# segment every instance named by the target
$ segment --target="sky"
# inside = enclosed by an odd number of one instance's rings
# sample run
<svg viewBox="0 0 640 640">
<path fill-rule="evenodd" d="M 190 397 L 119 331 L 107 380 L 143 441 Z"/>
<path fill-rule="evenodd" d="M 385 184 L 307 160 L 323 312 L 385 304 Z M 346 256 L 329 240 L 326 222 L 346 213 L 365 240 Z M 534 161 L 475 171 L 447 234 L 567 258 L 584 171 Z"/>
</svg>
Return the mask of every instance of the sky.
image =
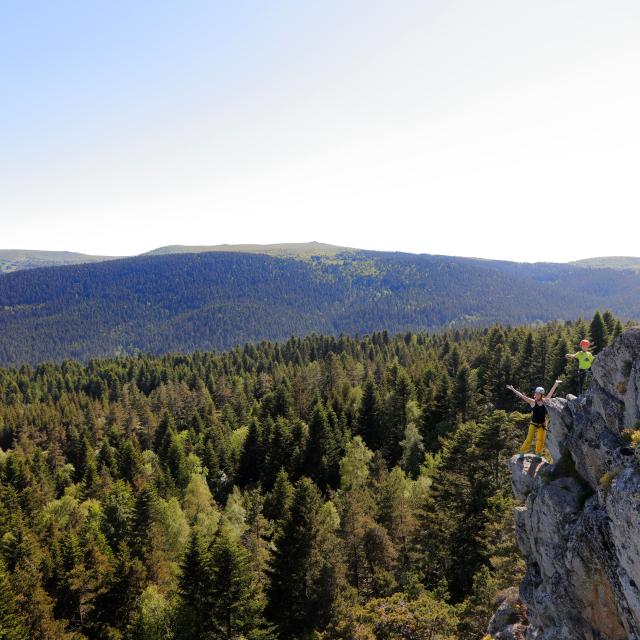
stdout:
<svg viewBox="0 0 640 640">
<path fill-rule="evenodd" d="M 607 2 L 584 0 L 448 0 L 196 1 L 2 0 L 0 8 L 0 249 L 66 250 L 101 255 L 132 255 L 170 244 L 202 245 L 317 241 L 369 249 L 531 261 L 566 261 L 595 256 L 640 254 L 640 3 L 635 0 Z"/>
</svg>

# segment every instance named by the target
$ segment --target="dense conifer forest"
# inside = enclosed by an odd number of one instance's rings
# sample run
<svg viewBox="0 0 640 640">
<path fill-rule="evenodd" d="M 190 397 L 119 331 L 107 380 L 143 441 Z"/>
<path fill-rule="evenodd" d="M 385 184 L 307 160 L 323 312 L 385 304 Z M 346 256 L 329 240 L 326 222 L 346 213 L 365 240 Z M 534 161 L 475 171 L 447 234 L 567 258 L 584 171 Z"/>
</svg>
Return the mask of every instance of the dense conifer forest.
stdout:
<svg viewBox="0 0 640 640">
<path fill-rule="evenodd" d="M 588 322 L 551 323 L 537 328 L 495 326 L 431 334 L 378 332 L 362 338 L 318 335 L 246 346 L 221 353 L 129 357 L 0 369 L 0 637 L 13 640 L 130 639 L 365 640 L 482 639 L 498 592 L 517 583 L 522 569 L 512 531 L 512 501 L 506 461 L 517 450 L 529 420 L 525 407 L 504 386 L 510 382 L 525 392 L 562 376 L 561 394 L 575 391 L 575 364 L 564 359 L 582 337 L 591 336 L 596 352 L 623 329 L 611 313 L 597 314 Z"/>
<path fill-rule="evenodd" d="M 241 253 L 209 253 L 142 257 L 63 267 L 55 267 L 0 274 L 0 366 L 13 366 L 72 358 L 88 362 L 90 358 L 232 348 L 247 342 L 276 341 L 316 333 L 327 335 L 362 335 L 384 330 L 394 333 L 493 324 L 527 324 L 592 316 L 597 308 L 609 307 L 622 318 L 640 318 L 640 273 L 628 270 L 599 269 L 557 264 L 527 264 L 437 256 L 376 252 L 360 252 L 297 258 Z"/>
</svg>

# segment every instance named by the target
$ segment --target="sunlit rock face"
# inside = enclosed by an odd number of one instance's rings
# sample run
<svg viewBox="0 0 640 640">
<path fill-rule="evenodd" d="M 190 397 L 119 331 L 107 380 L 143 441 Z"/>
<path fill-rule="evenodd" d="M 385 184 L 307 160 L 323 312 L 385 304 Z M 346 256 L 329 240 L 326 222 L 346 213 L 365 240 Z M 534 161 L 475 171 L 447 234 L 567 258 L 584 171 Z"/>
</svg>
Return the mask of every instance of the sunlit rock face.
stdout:
<svg viewBox="0 0 640 640">
<path fill-rule="evenodd" d="M 520 597 L 527 607 L 528 626 L 518 631 L 528 640 L 640 640 L 640 458 L 633 432 L 640 429 L 640 328 L 627 331 L 597 357 L 593 365 L 593 382 L 585 398 L 556 398 L 549 403 L 549 421 L 548 447 L 553 457 L 553 464 L 537 460 L 533 456 L 513 457 L 510 462 L 514 494 L 520 503 L 515 512 L 515 525 L 518 544 L 527 564 L 526 575 L 520 587 Z M 499 630 L 489 628 L 490 635 L 498 639 Z"/>
</svg>

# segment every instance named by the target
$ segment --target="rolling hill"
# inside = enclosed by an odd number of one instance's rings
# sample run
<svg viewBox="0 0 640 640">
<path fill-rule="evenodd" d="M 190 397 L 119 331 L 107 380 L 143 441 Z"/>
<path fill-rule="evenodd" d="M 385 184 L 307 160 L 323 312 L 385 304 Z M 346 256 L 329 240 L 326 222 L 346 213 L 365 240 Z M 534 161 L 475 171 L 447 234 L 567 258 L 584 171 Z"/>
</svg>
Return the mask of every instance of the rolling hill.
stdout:
<svg viewBox="0 0 640 640">
<path fill-rule="evenodd" d="M 609 256 L 607 257 L 599 257 L 580 260 L 570 263 L 579 266 L 598 268 L 628 269 L 640 271 L 640 257 L 622 256 Z"/>
<path fill-rule="evenodd" d="M 14 250 L 0 250 L 0 273 L 7 273 L 20 270 L 54 266 L 62 266 L 105 261 L 113 258 L 106 256 L 95 256 L 78 253 L 63 251 Z"/>
<path fill-rule="evenodd" d="M 216 245 L 192 246 L 188 245 L 170 245 L 154 249 L 140 256 L 152 256 L 214 252 L 254 253 L 282 257 L 294 257 L 302 259 L 307 259 L 318 256 L 329 257 L 344 253 L 354 253 L 360 250 L 316 242 L 300 243 Z M 0 273 L 7 273 L 21 270 L 45 267 L 64 266 L 100 262 L 117 258 L 110 256 L 97 256 L 65 251 L 52 251 L 0 249 Z"/>
<path fill-rule="evenodd" d="M 347 253 L 358 253 L 360 249 L 337 246 L 313 241 L 304 243 L 256 244 L 241 244 L 231 245 L 227 244 L 206 246 L 172 245 L 161 247 L 145 253 L 141 255 L 166 255 L 184 253 L 194 253 L 215 252 L 252 253 L 268 255 L 279 257 L 288 257 L 307 258 L 319 256 L 329 257 Z"/>
<path fill-rule="evenodd" d="M 347 253 L 301 260 L 246 253 L 210 252 L 139 257 L 63 267 L 34 269 L 0 275 L 0 365 L 14 365 L 69 358 L 84 359 L 137 352 L 162 353 L 226 348 L 249 341 L 276 340 L 316 332 L 326 334 L 361 334 L 385 329 L 392 333 L 410 330 L 435 330 L 446 326 L 487 325 L 496 322 L 515 324 L 571 319 L 608 307 L 621 317 L 640 318 L 640 275 L 628 270 L 596 269 L 559 264 L 526 264 L 438 256 L 372 252 Z"/>
</svg>

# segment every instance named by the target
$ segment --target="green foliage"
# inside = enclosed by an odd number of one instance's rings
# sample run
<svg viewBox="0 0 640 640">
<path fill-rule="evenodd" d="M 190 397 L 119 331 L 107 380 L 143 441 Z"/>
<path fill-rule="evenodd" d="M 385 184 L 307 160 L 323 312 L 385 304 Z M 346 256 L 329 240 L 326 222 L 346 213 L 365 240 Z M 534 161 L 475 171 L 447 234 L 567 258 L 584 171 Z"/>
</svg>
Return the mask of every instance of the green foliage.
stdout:
<svg viewBox="0 0 640 640">
<path fill-rule="evenodd" d="M 174 640 L 174 603 L 159 591 L 156 585 L 151 584 L 145 589 L 140 598 L 138 617 L 132 629 L 132 636 L 137 640 Z"/>
<path fill-rule="evenodd" d="M 8 573 L 2 562 L 0 562 L 0 637 L 3 640 L 27 640 L 27 630 L 19 613 L 15 599 L 15 595 L 11 587 Z"/>
<path fill-rule="evenodd" d="M 519 445 L 529 416 L 514 412 L 525 407 L 504 388 L 508 382 L 546 383 L 575 369 L 563 356 L 590 329 L 585 321 L 536 327 L 451 330 L 435 335 L 381 332 L 360 338 L 315 335 L 235 348 L 225 353 L 131 357 L 0 369 L 0 565 L 0 606 L 5 626 L 17 637 L 60 640 L 150 638 L 307 638 L 317 633 L 330 637 L 392 638 L 430 633 L 437 637 L 480 638 L 489 612 L 492 591 L 514 585 L 522 569 L 513 537 L 512 502 L 506 461 Z M 572 475 L 571 461 L 562 459 L 553 473 Z M 604 313 L 602 322 L 615 333 L 618 320 Z"/>
<path fill-rule="evenodd" d="M 327 632 L 318 636 L 319 640 L 422 640 L 426 638 L 433 640 L 458 640 L 457 630 L 459 621 L 455 607 L 450 606 L 429 592 L 425 592 L 415 599 L 407 597 L 404 593 L 397 593 L 388 598 L 372 600 L 365 605 L 352 608 Z"/>
</svg>

